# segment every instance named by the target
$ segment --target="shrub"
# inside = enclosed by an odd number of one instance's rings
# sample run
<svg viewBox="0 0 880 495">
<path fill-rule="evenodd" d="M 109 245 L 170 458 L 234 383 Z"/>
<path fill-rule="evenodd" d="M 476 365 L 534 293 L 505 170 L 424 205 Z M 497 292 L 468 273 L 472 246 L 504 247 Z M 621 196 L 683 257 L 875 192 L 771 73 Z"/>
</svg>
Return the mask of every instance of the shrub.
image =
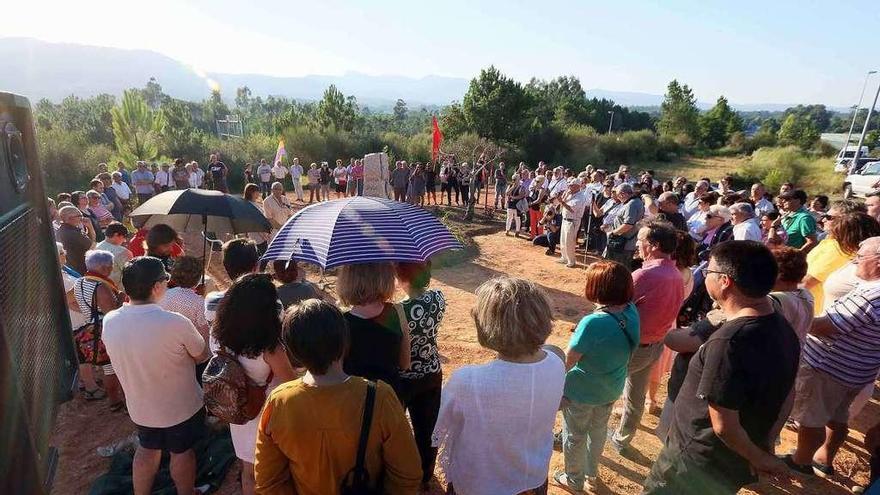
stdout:
<svg viewBox="0 0 880 495">
<path fill-rule="evenodd" d="M 833 172 L 833 164 L 828 158 L 817 154 L 804 152 L 796 146 L 761 148 L 754 152 L 751 156 L 735 174 L 737 181 L 748 182 L 762 181 L 771 192 L 777 191 L 784 182 L 791 182 L 806 189 L 809 194 L 825 194 L 839 192 L 841 183 L 840 177 Z"/>
</svg>

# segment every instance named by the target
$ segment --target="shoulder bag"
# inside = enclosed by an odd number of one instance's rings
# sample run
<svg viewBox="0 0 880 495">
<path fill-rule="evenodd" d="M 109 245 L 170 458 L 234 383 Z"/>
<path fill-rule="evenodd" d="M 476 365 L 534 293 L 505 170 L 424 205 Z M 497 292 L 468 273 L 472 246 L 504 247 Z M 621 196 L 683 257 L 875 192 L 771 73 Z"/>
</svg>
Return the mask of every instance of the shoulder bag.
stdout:
<svg viewBox="0 0 880 495">
<path fill-rule="evenodd" d="M 99 311 L 97 307 L 96 296 L 98 289 L 101 284 L 97 283 L 93 291 L 91 305 L 89 306 L 91 313 L 89 321 L 72 332 L 76 344 L 77 356 L 81 364 L 90 364 L 98 366 L 106 365 L 110 363 L 110 359 L 103 342 L 101 339 L 102 333 L 102 322 L 99 316 Z M 82 278 L 77 281 L 82 288 L 84 278 Z"/>
<path fill-rule="evenodd" d="M 630 357 L 635 350 L 637 344 L 632 338 L 626 330 L 626 323 L 625 318 L 622 318 L 615 314 L 610 312 L 603 308 L 600 310 L 615 319 L 622 333 L 625 337 L 629 345 L 631 353 Z"/>
<path fill-rule="evenodd" d="M 365 459 L 367 444 L 369 436 L 373 414 L 376 392 L 376 382 L 372 381 L 368 381 L 361 430 L 356 459 L 356 463 L 353 469 L 346 474 L 342 481 L 340 488 L 340 495 L 378 495 L 383 493 L 381 478 L 376 487 L 372 488 L 370 486 L 369 474 L 365 467 Z"/>
</svg>

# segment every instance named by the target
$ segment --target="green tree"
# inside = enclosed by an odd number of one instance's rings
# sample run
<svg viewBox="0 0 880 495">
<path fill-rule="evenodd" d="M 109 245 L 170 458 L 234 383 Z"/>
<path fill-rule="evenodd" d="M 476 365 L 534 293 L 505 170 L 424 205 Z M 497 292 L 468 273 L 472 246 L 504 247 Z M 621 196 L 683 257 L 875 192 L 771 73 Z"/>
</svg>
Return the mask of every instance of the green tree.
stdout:
<svg viewBox="0 0 880 495">
<path fill-rule="evenodd" d="M 481 70 L 480 75 L 471 81 L 462 103 L 462 109 L 469 128 L 473 129 L 479 135 L 495 141 L 514 143 L 523 135 L 525 124 L 523 117 L 529 108 L 528 99 L 520 84 L 504 75 L 492 65 L 487 69 Z"/>
<path fill-rule="evenodd" d="M 318 103 L 316 114 L 317 121 L 320 126 L 324 128 L 334 127 L 340 130 L 349 131 L 353 130 L 357 121 L 358 108 L 355 98 L 351 96 L 347 97 L 332 84 L 325 91 L 322 100 Z"/>
<path fill-rule="evenodd" d="M 121 105 L 112 108 L 112 126 L 116 147 L 118 152 L 125 161 L 132 162 L 138 160 L 152 160 L 158 157 L 158 145 L 164 126 L 164 119 L 161 111 L 154 111 L 150 109 L 138 90 L 128 90 L 124 92 Z"/>
<path fill-rule="evenodd" d="M 236 107 L 241 113 L 245 113 L 249 108 L 251 101 L 251 97 L 252 93 L 248 86 L 245 86 L 237 88 L 235 101 Z"/>
<path fill-rule="evenodd" d="M 719 97 L 715 106 L 699 118 L 701 143 L 705 146 L 712 149 L 719 148 L 727 144 L 733 134 L 742 131 L 743 125 L 742 118 L 730 107 L 726 97 Z"/>
<path fill-rule="evenodd" d="M 817 142 L 820 137 L 820 133 L 815 124 L 806 115 L 797 115 L 792 113 L 787 116 L 781 125 L 777 135 L 780 144 L 787 145 L 796 145 L 804 149 L 809 149 Z"/>
<path fill-rule="evenodd" d="M 159 109 L 163 101 L 168 96 L 164 94 L 162 87 L 154 77 L 151 77 L 144 88 L 141 93 L 146 103 L 151 109 L 155 110 Z"/>
<path fill-rule="evenodd" d="M 165 155 L 173 157 L 185 157 L 196 158 L 206 155 L 205 140 L 206 136 L 196 128 L 193 122 L 192 111 L 185 101 L 170 99 L 163 103 L 161 110 L 165 124 L 161 133 L 161 152 Z"/>
<path fill-rule="evenodd" d="M 824 132 L 830 128 L 831 124 L 831 114 L 824 105 L 818 104 L 813 105 L 799 105 L 786 109 L 783 115 L 783 121 L 790 115 L 809 120 L 819 132 Z"/>
<path fill-rule="evenodd" d="M 217 133 L 216 121 L 224 118 L 231 113 L 229 108 L 223 100 L 219 90 L 213 89 L 209 99 L 205 100 L 201 106 L 204 123 L 206 130 L 212 133 Z"/>
<path fill-rule="evenodd" d="M 396 121 L 402 124 L 406 120 L 408 111 L 406 102 L 402 99 L 398 99 L 395 104 L 393 110 L 393 114 Z"/>
<path fill-rule="evenodd" d="M 691 89 L 686 85 L 681 85 L 677 80 L 673 80 L 669 84 L 661 106 L 661 113 L 658 125 L 658 130 L 662 136 L 666 136 L 687 141 L 691 143 L 695 142 L 699 136 L 699 114 L 696 104 L 696 100 Z"/>
</svg>

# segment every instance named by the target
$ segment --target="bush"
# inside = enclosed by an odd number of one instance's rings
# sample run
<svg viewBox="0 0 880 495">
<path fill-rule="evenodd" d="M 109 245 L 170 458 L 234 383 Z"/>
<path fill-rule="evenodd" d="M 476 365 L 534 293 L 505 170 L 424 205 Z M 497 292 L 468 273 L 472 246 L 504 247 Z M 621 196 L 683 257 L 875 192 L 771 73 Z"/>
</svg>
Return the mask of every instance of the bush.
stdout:
<svg viewBox="0 0 880 495">
<path fill-rule="evenodd" d="M 775 192 L 784 182 L 792 182 L 798 187 L 805 188 L 808 194 L 825 194 L 839 192 L 841 183 L 840 177 L 833 172 L 833 163 L 826 157 L 813 153 L 804 152 L 797 146 L 786 146 L 788 147 L 761 148 L 754 152 L 739 170 L 735 172 L 735 181 L 740 182 L 763 182 L 770 192 Z"/>
<path fill-rule="evenodd" d="M 37 135 L 37 143 L 40 160 L 44 174 L 46 193 L 53 196 L 60 192 L 68 192 L 87 188 L 89 182 L 97 173 L 97 164 L 103 162 L 109 163 L 113 152 L 110 147 L 105 144 L 88 144 L 86 139 L 80 134 L 60 129 L 42 129 Z"/>
</svg>

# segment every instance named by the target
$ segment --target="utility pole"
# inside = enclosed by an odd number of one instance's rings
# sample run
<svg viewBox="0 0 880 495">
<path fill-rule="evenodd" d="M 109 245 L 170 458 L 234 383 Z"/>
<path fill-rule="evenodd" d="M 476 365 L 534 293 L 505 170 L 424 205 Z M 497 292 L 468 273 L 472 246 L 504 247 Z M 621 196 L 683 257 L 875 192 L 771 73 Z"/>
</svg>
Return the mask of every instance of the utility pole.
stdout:
<svg viewBox="0 0 880 495">
<path fill-rule="evenodd" d="M 871 70 L 866 73 L 865 79 L 861 93 L 860 97 L 854 111 L 853 117 L 842 151 L 845 156 L 847 146 L 849 146 L 851 137 L 853 131 L 857 116 L 860 110 L 864 95 L 870 75 L 874 74 L 878 71 L 874 70 Z"/>
<path fill-rule="evenodd" d="M 869 109 L 863 128 L 853 159 L 853 167 L 858 167 L 858 160 L 860 156 L 861 150 L 864 140 L 872 115 L 877 103 L 878 99 L 880 96 L 880 83 L 878 86 L 872 105 Z"/>
<path fill-rule="evenodd" d="M 612 129 L 614 117 L 614 111 L 612 110 L 613 111 L 608 111 L 608 112 L 610 115 L 611 116 L 609 124 L 608 133 L 609 135 L 612 131 Z"/>
</svg>

